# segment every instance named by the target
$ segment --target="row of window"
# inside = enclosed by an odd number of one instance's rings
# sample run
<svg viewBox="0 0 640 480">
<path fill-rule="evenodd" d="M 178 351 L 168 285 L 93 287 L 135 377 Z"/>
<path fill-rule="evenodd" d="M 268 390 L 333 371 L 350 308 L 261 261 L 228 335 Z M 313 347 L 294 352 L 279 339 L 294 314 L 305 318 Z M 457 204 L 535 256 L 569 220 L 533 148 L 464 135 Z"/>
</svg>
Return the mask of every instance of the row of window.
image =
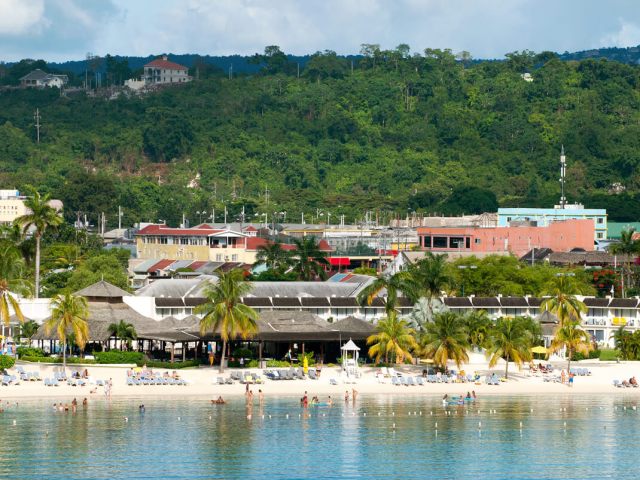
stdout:
<svg viewBox="0 0 640 480">
<path fill-rule="evenodd" d="M 471 237 L 455 236 L 425 236 L 420 238 L 422 247 L 427 248 L 457 249 L 471 249 Z M 480 239 L 475 239 L 476 244 L 480 243 Z"/>
</svg>

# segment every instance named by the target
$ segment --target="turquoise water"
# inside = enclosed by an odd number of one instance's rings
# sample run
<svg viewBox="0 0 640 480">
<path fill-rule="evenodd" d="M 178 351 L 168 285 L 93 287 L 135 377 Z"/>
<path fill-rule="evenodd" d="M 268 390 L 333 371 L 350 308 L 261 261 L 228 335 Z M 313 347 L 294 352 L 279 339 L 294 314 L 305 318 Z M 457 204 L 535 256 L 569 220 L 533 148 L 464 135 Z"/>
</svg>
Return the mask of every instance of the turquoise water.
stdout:
<svg viewBox="0 0 640 480">
<path fill-rule="evenodd" d="M 169 400 L 95 400 L 84 410 L 80 405 L 77 414 L 54 412 L 51 401 L 24 401 L 0 414 L 0 478 L 32 479 L 191 478 L 498 478 L 539 479 L 638 478 L 640 473 L 635 452 L 640 432 L 640 410 L 634 410 L 638 396 L 611 395 L 586 398 L 558 397 L 486 397 L 469 406 L 444 408 L 437 397 L 362 397 L 355 407 L 339 402 L 331 408 L 308 408 L 305 415 L 295 398 L 267 399 L 262 410 L 256 403 L 248 420 L 243 398 L 222 406 L 210 406 L 207 399 Z M 147 412 L 140 414 L 137 406 L 145 402 Z"/>
</svg>

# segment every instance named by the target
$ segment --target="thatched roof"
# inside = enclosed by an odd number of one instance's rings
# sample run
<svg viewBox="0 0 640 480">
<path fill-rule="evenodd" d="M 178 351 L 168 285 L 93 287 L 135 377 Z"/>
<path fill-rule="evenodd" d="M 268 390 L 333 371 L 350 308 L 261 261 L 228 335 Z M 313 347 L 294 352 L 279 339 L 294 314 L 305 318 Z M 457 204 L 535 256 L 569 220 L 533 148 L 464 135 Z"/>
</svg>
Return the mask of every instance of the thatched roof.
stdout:
<svg viewBox="0 0 640 480">
<path fill-rule="evenodd" d="M 99 298 L 108 299 L 121 298 L 125 296 L 129 296 L 130 294 L 124 290 L 108 282 L 102 280 L 76 292 L 75 295 L 90 298 Z"/>
<path fill-rule="evenodd" d="M 329 340 L 338 340 L 338 332 L 333 330 L 331 324 L 322 319 L 318 316 L 309 312 L 299 311 L 267 311 L 261 312 L 258 321 L 259 332 L 256 338 L 261 340 L 276 341 Z"/>
<path fill-rule="evenodd" d="M 343 338 L 347 337 L 358 340 L 364 340 L 374 333 L 375 329 L 374 325 L 370 322 L 351 316 L 345 318 L 330 325 L 331 329 L 338 330 Z"/>
</svg>

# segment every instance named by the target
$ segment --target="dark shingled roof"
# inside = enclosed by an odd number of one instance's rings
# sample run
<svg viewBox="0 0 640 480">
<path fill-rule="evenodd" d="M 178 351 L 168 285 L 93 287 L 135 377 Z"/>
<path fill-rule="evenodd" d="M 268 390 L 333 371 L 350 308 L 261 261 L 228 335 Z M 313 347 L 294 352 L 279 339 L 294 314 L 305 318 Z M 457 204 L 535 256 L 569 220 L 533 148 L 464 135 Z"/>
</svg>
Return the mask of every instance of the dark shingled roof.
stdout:
<svg viewBox="0 0 640 480">
<path fill-rule="evenodd" d="M 608 306 L 610 301 L 610 299 L 606 298 L 585 298 L 583 302 L 587 307 L 595 307 L 604 308 Z"/>
<path fill-rule="evenodd" d="M 265 312 L 261 312 L 258 321 L 259 332 L 257 338 L 263 340 L 285 341 L 320 340 L 338 340 L 339 336 L 339 332 L 333 331 L 330 324 L 319 317 L 309 312 L 301 311 L 269 311 Z"/>
<path fill-rule="evenodd" d="M 500 303 L 497 297 L 473 297 L 472 300 L 473 306 L 480 307 L 500 307 Z"/>
<path fill-rule="evenodd" d="M 355 307 L 359 306 L 355 297 L 331 297 L 330 302 L 332 307 Z"/>
<path fill-rule="evenodd" d="M 472 307 L 471 300 L 467 297 L 444 297 L 444 304 L 448 307 Z"/>
<path fill-rule="evenodd" d="M 527 298 L 529 306 L 534 307 L 540 307 L 541 304 L 543 300 L 542 298 L 534 297 L 529 297 Z"/>
<path fill-rule="evenodd" d="M 201 297 L 186 297 L 188 298 L 184 298 L 184 302 L 185 306 L 198 306 L 206 302 L 206 299 Z"/>
<path fill-rule="evenodd" d="M 405 307 L 405 308 L 414 306 L 414 303 L 410 301 L 411 300 L 405 297 L 398 297 L 397 300 L 397 305 L 400 307 Z"/>
<path fill-rule="evenodd" d="M 293 297 L 273 297 L 272 302 L 274 307 L 301 307 L 300 299 Z"/>
<path fill-rule="evenodd" d="M 381 308 L 385 306 L 385 301 L 381 298 L 379 297 L 375 297 L 371 303 L 370 307 L 376 307 Z"/>
<path fill-rule="evenodd" d="M 306 307 L 330 307 L 329 299 L 322 297 L 302 297 L 301 300 L 302 305 Z"/>
<path fill-rule="evenodd" d="M 612 298 L 609 307 L 612 308 L 636 308 L 637 304 L 638 304 L 638 300 L 634 298 Z"/>
<path fill-rule="evenodd" d="M 243 304 L 252 307 L 271 307 L 272 305 L 271 299 L 266 297 L 244 297 L 242 300 Z"/>
<path fill-rule="evenodd" d="M 178 297 L 174 298 L 165 298 L 159 297 L 155 299 L 155 305 L 158 307 L 183 307 L 185 304 L 182 298 Z"/>
<path fill-rule="evenodd" d="M 526 298 L 522 297 L 501 297 L 500 300 L 501 305 L 507 307 L 528 307 L 528 303 Z"/>
</svg>

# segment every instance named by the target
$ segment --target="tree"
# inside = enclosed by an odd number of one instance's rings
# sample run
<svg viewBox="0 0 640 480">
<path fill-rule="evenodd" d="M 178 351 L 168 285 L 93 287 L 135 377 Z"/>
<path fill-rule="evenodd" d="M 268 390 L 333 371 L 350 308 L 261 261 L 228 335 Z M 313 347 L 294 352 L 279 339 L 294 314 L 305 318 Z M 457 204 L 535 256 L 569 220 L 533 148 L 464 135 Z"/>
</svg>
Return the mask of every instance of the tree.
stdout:
<svg viewBox="0 0 640 480">
<path fill-rule="evenodd" d="M 580 322 L 582 313 L 586 313 L 588 310 L 584 303 L 577 299 L 575 295 L 580 293 L 580 286 L 576 282 L 574 277 L 566 275 L 555 276 L 544 293 L 545 296 L 551 296 L 542 302 L 540 308 L 541 312 L 548 311 L 556 315 L 561 326 L 568 322 Z"/>
<path fill-rule="evenodd" d="M 20 322 L 25 321 L 19 304 L 14 294 L 30 294 L 30 284 L 23 278 L 24 270 L 24 262 L 18 250 L 13 246 L 7 243 L 2 243 L 0 246 L 0 319 L 4 324 L 8 326 L 10 322 L 10 310 L 12 309 Z"/>
<path fill-rule="evenodd" d="M 124 320 L 121 320 L 117 323 L 113 323 L 108 326 L 109 330 L 113 336 L 120 340 L 120 350 L 122 350 L 126 341 L 127 349 L 131 348 L 131 341 L 137 338 L 137 333 L 133 324 L 125 322 Z"/>
<path fill-rule="evenodd" d="M 220 373 L 224 372 L 224 364 L 227 341 L 235 339 L 239 336 L 246 339 L 257 333 L 258 327 L 256 321 L 258 317 L 257 312 L 250 307 L 241 303 L 241 298 L 247 295 L 251 290 L 251 284 L 244 281 L 242 271 L 237 268 L 226 273 L 220 273 L 216 284 L 208 282 L 204 290 L 205 303 L 197 307 L 196 312 L 204 314 L 199 324 L 202 335 L 208 331 L 214 334 L 218 333 L 223 341 L 223 345 L 220 366 Z"/>
<path fill-rule="evenodd" d="M 362 290 L 358 295 L 357 299 L 360 304 L 364 304 L 371 305 L 373 301 L 379 294 L 383 290 L 387 291 L 384 300 L 386 316 L 389 317 L 396 312 L 398 293 L 407 290 L 409 286 L 409 278 L 406 272 L 399 272 L 392 275 L 382 275 Z"/>
<path fill-rule="evenodd" d="M 129 283 L 126 268 L 122 266 L 117 256 L 111 253 L 103 253 L 89 258 L 81 262 L 71 275 L 66 286 L 67 290 L 72 291 L 77 291 L 101 280 L 104 280 L 125 290 L 129 289 Z"/>
<path fill-rule="evenodd" d="M 33 336 L 37 331 L 40 325 L 36 321 L 30 320 L 23 323 L 20 327 L 20 338 L 26 338 L 30 341 Z"/>
<path fill-rule="evenodd" d="M 408 297 L 414 302 L 423 297 L 427 299 L 431 318 L 433 315 L 433 300 L 439 297 L 450 281 L 450 278 L 447 271 L 447 256 L 443 254 L 439 255 L 431 252 L 426 252 L 425 257 L 418 260 L 408 268 L 408 278 L 406 290 Z"/>
<path fill-rule="evenodd" d="M 55 329 L 58 340 L 62 342 L 63 358 L 63 369 L 66 370 L 66 353 L 67 339 L 70 334 L 73 334 L 74 343 L 83 349 L 89 338 L 89 330 L 87 321 L 89 312 L 87 298 L 67 293 L 55 296 L 51 302 L 51 316 L 45 323 L 45 331 L 48 335 L 51 331 Z"/>
<path fill-rule="evenodd" d="M 567 372 L 570 372 L 571 359 L 574 353 L 579 352 L 586 355 L 592 349 L 591 337 L 588 332 L 581 328 L 579 321 L 570 320 L 558 326 L 551 344 L 551 349 L 556 352 L 564 347 L 567 352 Z"/>
<path fill-rule="evenodd" d="M 284 270 L 289 266 L 290 253 L 282 248 L 282 243 L 278 241 L 274 242 L 271 242 L 258 246 L 256 256 L 256 260 L 255 265 L 265 264 L 270 269 L 276 271 L 280 271 Z"/>
<path fill-rule="evenodd" d="M 411 351 L 419 347 L 414 337 L 415 331 L 409 326 L 407 321 L 399 319 L 396 312 L 391 312 L 387 318 L 380 320 L 376 326 L 376 332 L 367 338 L 367 345 L 371 345 L 368 352 L 370 357 L 374 357 L 377 363 L 384 356 L 385 363 L 388 363 L 389 355 L 394 363 L 401 363 L 405 359 L 412 360 Z"/>
<path fill-rule="evenodd" d="M 423 352 L 425 354 L 433 359 L 435 364 L 445 369 L 448 361 L 453 360 L 459 368 L 462 363 L 468 362 L 469 339 L 464 323 L 460 316 L 451 312 L 444 312 L 434 316 L 434 320 L 426 325 L 425 332 L 420 340 Z"/>
<path fill-rule="evenodd" d="M 40 259 L 41 239 L 44 233 L 48 228 L 58 226 L 64 222 L 57 210 L 50 205 L 50 198 L 48 194 L 42 195 L 37 190 L 32 190 L 32 195 L 27 198 L 24 202 L 25 207 L 30 211 L 14 220 L 22 227 L 25 234 L 32 228 L 34 229 L 33 235 L 36 240 L 35 279 L 35 297 L 39 299 L 40 287 Z"/>
<path fill-rule="evenodd" d="M 474 310 L 462 317 L 468 334 L 470 346 L 479 349 L 487 347 L 489 342 L 492 331 L 492 323 L 485 310 Z"/>
<path fill-rule="evenodd" d="M 293 254 L 292 265 L 297 272 L 299 280 L 309 281 L 317 279 L 326 279 L 326 274 L 325 267 L 329 266 L 326 252 L 320 249 L 319 242 L 312 236 L 306 236 L 300 239 L 294 239 L 295 249 Z"/>
<path fill-rule="evenodd" d="M 640 240 L 634 240 L 635 229 L 633 228 L 623 229 L 621 233 L 620 241 L 611 245 L 609 248 L 610 253 L 617 255 L 624 255 L 623 269 L 627 280 L 625 283 L 626 289 L 622 288 L 622 295 L 625 296 L 625 290 L 631 287 L 631 263 L 634 256 L 640 252 Z"/>
<path fill-rule="evenodd" d="M 526 327 L 528 325 L 519 318 L 499 318 L 491 330 L 489 341 L 489 346 L 487 353 L 490 357 L 489 366 L 494 367 L 501 358 L 504 358 L 506 363 L 505 370 L 505 378 L 508 378 L 508 370 L 509 362 L 512 361 L 520 367 L 524 361 L 529 361 L 532 357 L 530 349 L 533 343 L 533 334 Z"/>
</svg>

